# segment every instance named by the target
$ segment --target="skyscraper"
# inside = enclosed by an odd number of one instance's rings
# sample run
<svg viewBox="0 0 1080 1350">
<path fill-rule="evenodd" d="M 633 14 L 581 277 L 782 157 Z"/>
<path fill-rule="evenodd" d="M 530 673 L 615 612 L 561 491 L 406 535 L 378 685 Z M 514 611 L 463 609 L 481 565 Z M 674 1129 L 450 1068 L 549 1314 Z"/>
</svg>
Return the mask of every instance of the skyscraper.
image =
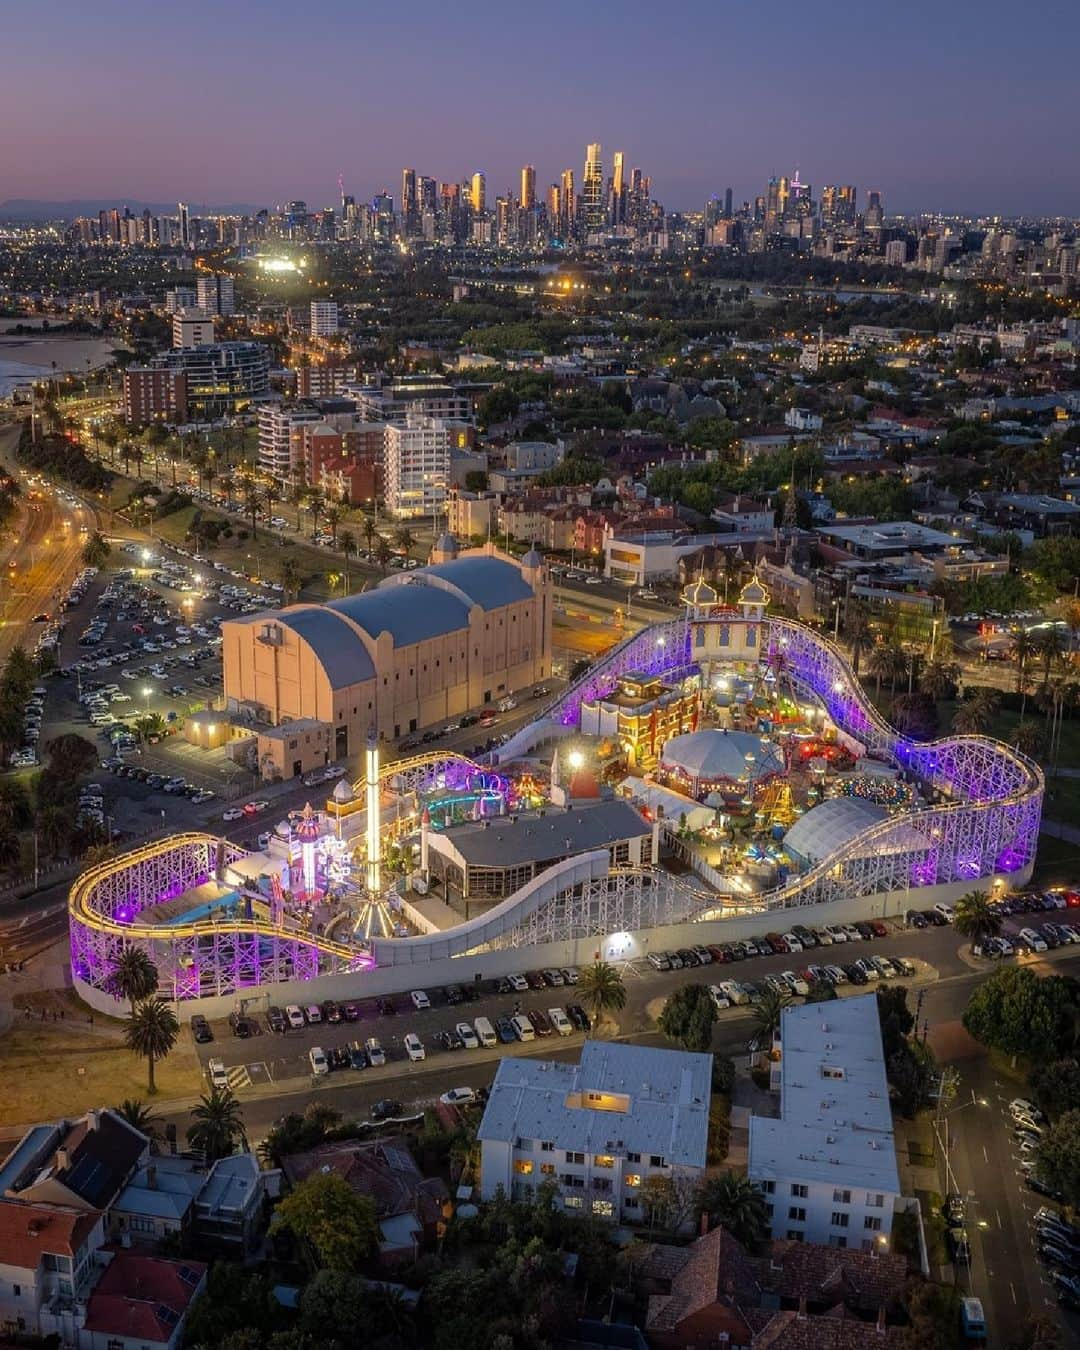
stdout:
<svg viewBox="0 0 1080 1350">
<path fill-rule="evenodd" d="M 596 231 L 603 229 L 605 222 L 603 173 L 600 142 L 588 144 L 583 178 L 582 203 L 586 231 Z"/>
<path fill-rule="evenodd" d="M 521 179 L 520 202 L 521 207 L 526 210 L 533 208 L 536 203 L 536 174 L 535 167 L 531 165 L 524 165 L 521 170 Z"/>
<path fill-rule="evenodd" d="M 567 234 L 572 232 L 576 221 L 577 205 L 573 170 L 565 169 L 561 176 L 561 199 L 560 234 Z"/>
<path fill-rule="evenodd" d="M 731 219 L 733 214 L 733 189 L 729 187 L 725 189 L 724 202 L 724 219 Z"/>
<path fill-rule="evenodd" d="M 419 215 L 417 192 L 417 178 L 415 170 L 410 168 L 405 168 L 402 172 L 401 215 L 402 226 L 404 233 L 411 234 L 415 232 L 418 223 Z"/>
<path fill-rule="evenodd" d="M 857 191 L 855 185 L 845 185 L 839 189 L 837 205 L 837 215 L 839 220 L 847 224 L 854 224 L 856 215 Z"/>
<path fill-rule="evenodd" d="M 483 172 L 477 171 L 472 175 L 470 187 L 470 206 L 475 217 L 483 215 L 486 205 L 486 180 Z"/>
<path fill-rule="evenodd" d="M 614 152 L 613 159 L 612 196 L 610 218 L 613 225 L 617 226 L 625 223 L 626 213 L 626 191 L 624 177 L 624 152 Z"/>
<path fill-rule="evenodd" d="M 180 242 L 183 247 L 189 246 L 191 242 L 189 211 L 187 204 L 180 202 L 178 208 Z"/>
</svg>

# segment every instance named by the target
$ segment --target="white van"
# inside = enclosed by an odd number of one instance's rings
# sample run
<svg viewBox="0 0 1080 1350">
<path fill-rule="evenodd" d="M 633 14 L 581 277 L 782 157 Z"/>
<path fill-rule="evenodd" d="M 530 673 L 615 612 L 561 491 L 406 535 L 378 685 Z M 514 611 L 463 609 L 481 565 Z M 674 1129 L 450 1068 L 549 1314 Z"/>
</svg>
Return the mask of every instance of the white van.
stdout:
<svg viewBox="0 0 1080 1350">
<path fill-rule="evenodd" d="M 425 1048 L 419 1038 L 415 1033 L 408 1033 L 404 1038 L 404 1046 L 409 1060 L 415 1062 L 424 1060 L 426 1056 Z"/>
<path fill-rule="evenodd" d="M 222 1091 L 230 1087 L 224 1062 L 218 1059 L 209 1059 L 207 1066 L 207 1073 L 212 1089 Z"/>
<path fill-rule="evenodd" d="M 316 1076 L 322 1076 L 328 1074 L 329 1067 L 326 1055 L 322 1048 L 315 1046 L 310 1049 L 309 1054 L 309 1058 L 312 1074 Z"/>
<path fill-rule="evenodd" d="M 490 1021 L 485 1017 L 477 1017 L 474 1021 L 473 1025 L 481 1046 L 490 1048 L 496 1046 L 498 1042 L 495 1031 Z"/>
<path fill-rule="evenodd" d="M 535 1032 L 532 1024 L 528 1017 L 521 1013 L 517 1013 L 511 1020 L 515 1033 L 520 1041 L 524 1042 L 534 1040 L 535 1036 Z"/>
</svg>

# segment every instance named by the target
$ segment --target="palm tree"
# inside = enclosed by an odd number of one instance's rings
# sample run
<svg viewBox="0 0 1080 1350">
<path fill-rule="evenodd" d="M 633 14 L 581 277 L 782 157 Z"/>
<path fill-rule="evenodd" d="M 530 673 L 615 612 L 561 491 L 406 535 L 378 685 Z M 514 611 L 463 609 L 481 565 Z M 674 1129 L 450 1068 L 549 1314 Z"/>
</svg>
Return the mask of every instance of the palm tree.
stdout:
<svg viewBox="0 0 1080 1350">
<path fill-rule="evenodd" d="M 751 1252 L 761 1246 L 769 1235 L 770 1225 L 764 1197 L 748 1177 L 730 1171 L 710 1178 L 703 1183 L 699 1196 L 700 1211 L 708 1216 L 712 1224 L 721 1225 Z"/>
<path fill-rule="evenodd" d="M 148 1095 L 153 1096 L 156 1092 L 154 1071 L 156 1063 L 165 1059 L 174 1047 L 179 1035 L 179 1023 L 169 1004 L 165 999 L 156 996 L 146 999 L 137 1005 L 124 1026 L 124 1040 L 127 1048 L 146 1059 L 148 1066 Z"/>
<path fill-rule="evenodd" d="M 621 974 L 607 962 L 597 961 L 583 969 L 578 991 L 581 1000 L 591 1013 L 594 1025 L 602 1019 L 604 1014 L 610 1011 L 619 1011 L 626 1005 L 627 991 Z"/>
<path fill-rule="evenodd" d="M 1017 750 L 1031 758 L 1036 758 L 1042 753 L 1045 743 L 1043 729 L 1033 722 L 1018 725 L 1013 735 L 1012 744 Z"/>
<path fill-rule="evenodd" d="M 759 1034 L 758 1039 L 762 1046 L 763 1052 L 767 1053 L 771 1046 L 774 1034 L 779 1029 L 783 1011 L 793 1003 L 793 995 L 789 992 L 784 992 L 766 987 L 760 1000 L 752 1009 L 753 1020 Z"/>
<path fill-rule="evenodd" d="M 337 542 L 343 554 L 345 563 L 345 591 L 348 592 L 350 586 L 349 573 L 349 558 L 356 553 L 356 541 L 352 531 L 345 529 L 338 535 Z"/>
<path fill-rule="evenodd" d="M 379 535 L 375 544 L 374 555 L 377 565 L 385 572 L 387 571 L 390 558 L 393 556 L 392 551 L 388 542 L 383 535 Z"/>
<path fill-rule="evenodd" d="M 919 673 L 918 686 L 920 691 L 935 702 L 945 699 L 955 689 L 960 673 L 959 665 L 936 659 L 925 664 Z"/>
<path fill-rule="evenodd" d="M 257 515 L 262 502 L 262 494 L 258 485 L 255 481 L 250 479 L 245 482 L 244 489 L 244 503 L 246 511 L 250 514 L 253 539 L 257 538 Z"/>
<path fill-rule="evenodd" d="M 956 902 L 954 916 L 954 927 L 960 935 L 969 938 L 972 950 L 988 938 L 999 936 L 1003 926 L 1003 917 L 999 909 L 991 904 L 989 893 L 973 889 L 961 896 Z"/>
<path fill-rule="evenodd" d="M 52 858 L 65 853 L 70 843 L 73 824 L 71 813 L 67 808 L 54 804 L 45 807 L 39 811 L 36 820 L 36 829 L 41 847 Z"/>
<path fill-rule="evenodd" d="M 323 518 L 330 530 L 331 536 L 331 547 L 337 547 L 337 528 L 341 518 L 341 513 L 339 508 L 335 504 L 324 505 L 323 514 Z"/>
<path fill-rule="evenodd" d="M 303 579 L 299 563 L 295 557 L 289 556 L 283 560 L 280 576 L 286 598 L 295 602 L 298 598 Z"/>
<path fill-rule="evenodd" d="M 961 734 L 983 734 L 991 723 L 997 711 L 1000 700 L 1000 691 L 989 687 L 981 686 L 969 691 L 967 698 L 962 702 L 955 712 L 952 723 L 953 730 Z"/>
<path fill-rule="evenodd" d="M 398 548 L 407 555 L 416 542 L 413 534 L 408 525 L 403 524 L 396 527 L 393 533 L 393 539 Z"/>
<path fill-rule="evenodd" d="M 876 681 L 876 693 L 880 695 L 883 680 L 889 680 L 891 689 L 895 691 L 897 681 L 908 670 L 908 655 L 895 643 L 887 642 L 879 645 L 872 650 L 870 658 L 870 670 Z"/>
<path fill-rule="evenodd" d="M 231 1155 L 239 1145 L 246 1152 L 248 1145 L 240 1104 L 230 1088 L 221 1089 L 214 1087 L 209 1093 L 202 1096 L 199 1105 L 192 1110 L 193 1124 L 187 1129 L 187 1139 L 191 1147 L 204 1153 L 209 1163 Z"/>
<path fill-rule="evenodd" d="M 377 528 L 373 518 L 370 516 L 365 515 L 361 525 L 361 529 L 364 536 L 366 550 L 371 553 L 373 546 L 373 542 L 377 533 Z"/>
<path fill-rule="evenodd" d="M 126 1098 L 113 1110 L 128 1124 L 151 1139 L 159 1138 L 158 1119 L 152 1112 L 140 1099 Z"/>
<path fill-rule="evenodd" d="M 1041 633 L 1035 642 L 1035 648 L 1042 662 L 1044 683 L 1049 680 L 1051 666 L 1055 658 L 1062 653 L 1064 646 L 1062 634 L 1055 626 Z"/>
<path fill-rule="evenodd" d="M 123 949 L 113 969 L 110 984 L 115 997 L 129 1000 L 131 1008 L 131 1016 L 135 1014 L 136 1004 L 154 995 L 158 989 L 159 981 L 157 968 L 149 956 L 143 949 L 133 946 L 128 946 Z"/>
</svg>

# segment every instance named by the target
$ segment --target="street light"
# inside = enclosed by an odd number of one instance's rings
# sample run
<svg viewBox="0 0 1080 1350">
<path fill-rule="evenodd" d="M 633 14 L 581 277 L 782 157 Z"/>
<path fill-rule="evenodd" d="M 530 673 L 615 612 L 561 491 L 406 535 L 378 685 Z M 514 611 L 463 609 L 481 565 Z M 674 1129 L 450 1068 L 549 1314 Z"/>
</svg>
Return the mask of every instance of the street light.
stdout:
<svg viewBox="0 0 1080 1350">
<path fill-rule="evenodd" d="M 147 714 L 149 711 L 149 700 L 153 692 L 153 688 L 151 686 L 147 685 L 142 687 L 142 692 L 144 699 L 144 710 Z"/>
</svg>

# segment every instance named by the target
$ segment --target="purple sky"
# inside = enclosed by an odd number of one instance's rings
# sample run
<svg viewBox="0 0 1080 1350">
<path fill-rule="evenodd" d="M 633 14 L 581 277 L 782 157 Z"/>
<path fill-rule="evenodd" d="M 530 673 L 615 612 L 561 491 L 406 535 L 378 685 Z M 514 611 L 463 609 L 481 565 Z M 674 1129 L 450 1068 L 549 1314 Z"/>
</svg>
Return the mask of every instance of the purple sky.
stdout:
<svg viewBox="0 0 1080 1350">
<path fill-rule="evenodd" d="M 692 208 L 731 184 L 739 201 L 761 191 L 770 173 L 800 172 L 816 189 L 830 181 L 882 189 L 886 208 L 1080 214 L 1076 61 L 1080 43 L 1080 4 L 1053 0 L 961 0 L 869 5 L 851 0 L 677 0 L 666 5 L 628 0 L 556 0 L 526 6 L 519 0 L 415 0 L 391 6 L 364 0 L 240 0 L 135 6 L 128 0 L 35 0 L 4 13 L 4 76 L 0 86 L 0 198 L 96 198 L 271 203 L 302 196 L 313 207 L 334 203 L 338 171 L 358 198 L 386 186 L 398 197 L 402 165 L 447 181 L 484 169 L 490 197 L 517 185 L 520 164 L 535 164 L 539 191 L 568 166 L 580 177 L 587 140 L 603 143 L 605 173 L 616 148 L 652 177 L 654 194 L 670 208 Z"/>
</svg>

